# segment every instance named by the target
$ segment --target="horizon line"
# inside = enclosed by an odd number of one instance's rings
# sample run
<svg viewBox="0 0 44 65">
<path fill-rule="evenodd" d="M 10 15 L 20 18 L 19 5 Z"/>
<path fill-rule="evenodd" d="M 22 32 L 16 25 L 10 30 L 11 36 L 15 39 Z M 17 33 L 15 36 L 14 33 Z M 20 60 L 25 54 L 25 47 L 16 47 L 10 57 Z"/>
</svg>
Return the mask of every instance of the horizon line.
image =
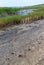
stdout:
<svg viewBox="0 0 44 65">
<path fill-rule="evenodd" d="M 29 5 L 21 6 L 0 6 L 0 8 L 3 7 L 1 8 L 5 7 L 9 7 L 18 8 L 26 7 L 33 6 L 40 5 L 44 5 L 44 4 L 40 4 L 42 3 L 34 5 L 31 5 L 27 6 Z"/>
</svg>

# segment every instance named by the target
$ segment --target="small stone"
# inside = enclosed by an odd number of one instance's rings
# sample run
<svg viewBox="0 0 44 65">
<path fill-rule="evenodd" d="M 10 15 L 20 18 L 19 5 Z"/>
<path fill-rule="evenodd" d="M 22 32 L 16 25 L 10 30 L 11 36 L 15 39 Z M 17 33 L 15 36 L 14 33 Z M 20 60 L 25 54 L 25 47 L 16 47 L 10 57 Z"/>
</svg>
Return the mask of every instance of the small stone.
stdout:
<svg viewBox="0 0 44 65">
<path fill-rule="evenodd" d="M 10 60 L 10 58 L 7 58 L 7 60 Z"/>
<path fill-rule="evenodd" d="M 15 52 L 10 53 L 13 55 L 14 53 Z"/>
<path fill-rule="evenodd" d="M 20 57 L 22 57 L 22 55 L 17 56 Z"/>
<path fill-rule="evenodd" d="M 28 50 L 29 51 L 31 51 L 30 47 Z"/>
<path fill-rule="evenodd" d="M 40 44 L 41 44 L 41 42 L 37 43 Z"/>
</svg>

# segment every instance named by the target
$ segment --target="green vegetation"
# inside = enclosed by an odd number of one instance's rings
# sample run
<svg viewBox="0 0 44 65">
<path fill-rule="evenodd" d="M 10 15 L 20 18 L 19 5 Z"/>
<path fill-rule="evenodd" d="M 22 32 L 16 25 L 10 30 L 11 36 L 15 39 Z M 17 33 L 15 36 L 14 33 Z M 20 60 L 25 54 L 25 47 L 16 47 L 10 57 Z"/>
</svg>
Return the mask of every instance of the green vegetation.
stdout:
<svg viewBox="0 0 44 65">
<path fill-rule="evenodd" d="M 16 12 L 20 10 L 20 8 L 13 8 L 9 7 L 11 8 L 7 7 L 2 8 L 4 7 L 0 8 L 0 15 L 3 14 L 7 13 L 8 15 L 10 13 L 11 14 Z"/>
<path fill-rule="evenodd" d="M 41 4 L 41 5 L 35 5 L 35 6 L 31 6 L 29 7 L 29 6 L 28 7 L 23 7 L 23 8 L 0 8 L 0 27 L 5 27 L 5 26 L 9 26 L 13 24 L 19 24 L 22 23 L 22 20 L 26 18 L 29 18 L 29 23 L 31 21 L 39 20 L 44 18 L 44 4 Z M 34 10 L 34 12 L 25 16 L 18 16 L 18 15 L 15 15 L 17 11 L 19 11 L 19 10 L 23 10 L 23 9 L 36 9 L 36 10 Z M 6 15 L 5 14 L 6 13 Z M 7 16 L 6 16 L 7 15 Z"/>
<path fill-rule="evenodd" d="M 9 16 L 1 18 L 0 19 L 0 27 L 3 27 L 12 25 L 16 24 L 16 25 L 21 23 L 22 17 L 20 16 Z"/>
</svg>

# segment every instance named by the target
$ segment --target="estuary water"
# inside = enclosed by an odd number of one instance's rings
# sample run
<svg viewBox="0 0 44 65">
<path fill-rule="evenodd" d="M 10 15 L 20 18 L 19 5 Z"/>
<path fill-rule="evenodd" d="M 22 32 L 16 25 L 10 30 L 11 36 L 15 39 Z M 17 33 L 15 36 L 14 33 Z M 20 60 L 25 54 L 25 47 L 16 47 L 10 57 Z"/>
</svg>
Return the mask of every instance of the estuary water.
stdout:
<svg viewBox="0 0 44 65">
<path fill-rule="evenodd" d="M 16 13 L 21 16 L 22 16 L 30 14 L 35 10 L 33 9 L 29 9 L 25 10 L 21 10 Z"/>
</svg>

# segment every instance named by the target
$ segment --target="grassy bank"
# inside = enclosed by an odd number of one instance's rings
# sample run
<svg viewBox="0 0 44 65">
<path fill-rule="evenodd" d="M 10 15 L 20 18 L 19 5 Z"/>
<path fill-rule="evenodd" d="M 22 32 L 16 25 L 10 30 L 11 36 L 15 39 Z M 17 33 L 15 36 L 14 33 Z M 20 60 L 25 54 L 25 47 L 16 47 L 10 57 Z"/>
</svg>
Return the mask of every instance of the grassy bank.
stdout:
<svg viewBox="0 0 44 65">
<path fill-rule="evenodd" d="M 12 16 L 8 16 L 4 17 L 5 16 L 1 17 L 0 18 L 0 28 L 3 27 L 10 26 L 11 25 L 18 24 L 22 23 L 22 19 L 23 20 L 27 21 L 24 19 L 28 18 L 29 20 L 29 22 L 42 19 L 44 18 L 44 4 L 40 5 L 38 5 L 32 6 L 28 7 L 30 6 L 22 8 L 0 8 L 0 14 L 1 16 L 4 12 L 4 15 L 6 13 Z M 34 12 L 25 16 L 12 15 L 10 14 L 16 14 L 14 13 L 20 10 L 22 10 L 23 9 L 36 9 Z"/>
<path fill-rule="evenodd" d="M 0 18 L 0 27 L 4 27 L 16 24 L 20 24 L 21 23 L 22 17 L 20 16 L 8 16 L 6 17 Z"/>
</svg>

